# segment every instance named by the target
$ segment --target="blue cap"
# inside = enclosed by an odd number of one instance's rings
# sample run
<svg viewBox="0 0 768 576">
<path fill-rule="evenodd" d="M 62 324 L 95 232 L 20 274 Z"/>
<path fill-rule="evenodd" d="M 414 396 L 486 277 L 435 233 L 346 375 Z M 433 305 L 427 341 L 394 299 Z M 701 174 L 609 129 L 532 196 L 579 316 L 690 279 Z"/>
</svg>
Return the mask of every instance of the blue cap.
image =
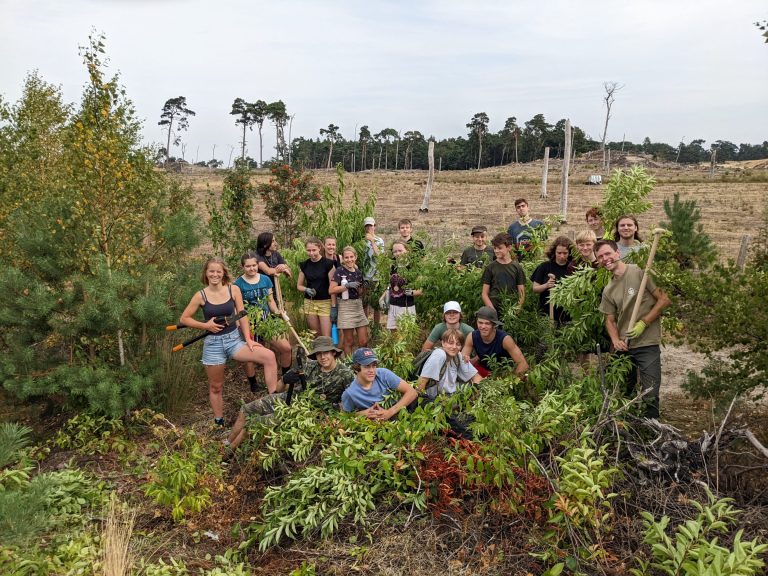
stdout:
<svg viewBox="0 0 768 576">
<path fill-rule="evenodd" d="M 352 356 L 352 364 L 358 364 L 362 366 L 367 366 L 373 363 L 378 362 L 378 358 L 373 350 L 369 348 L 359 348 L 355 350 Z"/>
</svg>

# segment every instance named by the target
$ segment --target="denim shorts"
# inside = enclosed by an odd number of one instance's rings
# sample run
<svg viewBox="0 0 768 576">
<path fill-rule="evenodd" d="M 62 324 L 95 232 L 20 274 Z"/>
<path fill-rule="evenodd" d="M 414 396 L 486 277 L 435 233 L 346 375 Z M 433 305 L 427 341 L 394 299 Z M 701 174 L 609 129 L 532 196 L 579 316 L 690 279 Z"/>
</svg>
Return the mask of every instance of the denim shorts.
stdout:
<svg viewBox="0 0 768 576">
<path fill-rule="evenodd" d="M 242 338 L 239 330 L 234 330 L 230 332 L 222 335 L 215 334 L 207 336 L 204 340 L 202 360 L 202 364 L 208 366 L 222 365 L 242 348 L 246 344 Z"/>
</svg>

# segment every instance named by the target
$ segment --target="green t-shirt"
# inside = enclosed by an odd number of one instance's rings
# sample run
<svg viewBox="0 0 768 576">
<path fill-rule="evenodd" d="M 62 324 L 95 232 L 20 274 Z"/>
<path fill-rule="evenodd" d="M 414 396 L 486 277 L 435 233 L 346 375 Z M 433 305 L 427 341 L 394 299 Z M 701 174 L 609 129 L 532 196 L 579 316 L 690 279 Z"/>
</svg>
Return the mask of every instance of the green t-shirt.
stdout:
<svg viewBox="0 0 768 576">
<path fill-rule="evenodd" d="M 513 295 L 517 295 L 517 286 L 524 286 L 526 281 L 524 271 L 521 265 L 515 261 L 503 264 L 497 261 L 493 261 L 483 270 L 482 283 L 489 285 L 489 297 L 497 309 L 501 300 L 500 295 L 505 292 Z"/>
<path fill-rule="evenodd" d="M 434 344 L 440 342 L 443 335 L 448 328 L 446 322 L 441 322 L 434 326 L 427 339 Z M 473 331 L 472 327 L 462 322 L 459 326 L 459 330 L 463 333 L 465 337 L 469 335 Z"/>
<path fill-rule="evenodd" d="M 629 322 L 644 273 L 637 265 L 628 264 L 626 270 L 622 276 L 618 278 L 614 277 L 604 289 L 599 309 L 603 314 L 610 314 L 615 316 L 620 339 L 626 339 L 626 334 L 630 329 Z M 660 318 L 650 324 L 639 338 L 631 339 L 629 343 L 629 349 L 661 344 L 661 325 Z M 652 295 L 656 288 L 653 278 L 648 277 L 637 320 L 642 319 L 653 307 L 656 303 L 656 299 Z"/>
</svg>

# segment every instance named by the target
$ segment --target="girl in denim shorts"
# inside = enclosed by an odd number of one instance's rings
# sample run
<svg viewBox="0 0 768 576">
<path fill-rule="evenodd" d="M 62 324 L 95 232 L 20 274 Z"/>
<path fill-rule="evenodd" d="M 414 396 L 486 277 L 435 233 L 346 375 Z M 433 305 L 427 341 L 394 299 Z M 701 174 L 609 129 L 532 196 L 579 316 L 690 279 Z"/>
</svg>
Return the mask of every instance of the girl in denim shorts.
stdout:
<svg viewBox="0 0 768 576">
<path fill-rule="evenodd" d="M 224 261 L 218 257 L 213 257 L 206 262 L 203 270 L 202 281 L 205 287 L 194 295 L 181 315 L 180 322 L 186 326 L 208 331 L 209 335 L 204 340 L 202 362 L 209 380 L 209 398 L 214 415 L 214 423 L 224 427 L 224 412 L 223 387 L 226 361 L 231 358 L 241 362 L 253 362 L 262 365 L 268 390 L 272 393 L 278 389 L 276 360 L 273 352 L 252 340 L 247 316 L 235 323 L 225 325 L 215 322 L 217 317 L 229 317 L 243 310 L 243 302 L 241 290 L 231 283 L 231 277 Z M 203 311 L 204 323 L 193 317 L 201 307 Z"/>
</svg>

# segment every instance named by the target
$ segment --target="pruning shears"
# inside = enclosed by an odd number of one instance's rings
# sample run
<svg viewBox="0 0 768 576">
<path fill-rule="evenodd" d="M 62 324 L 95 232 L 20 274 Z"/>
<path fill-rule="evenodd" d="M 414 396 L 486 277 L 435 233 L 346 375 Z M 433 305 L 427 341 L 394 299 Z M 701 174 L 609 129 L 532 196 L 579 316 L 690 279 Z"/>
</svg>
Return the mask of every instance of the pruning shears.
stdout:
<svg viewBox="0 0 768 576">
<path fill-rule="evenodd" d="M 220 316 L 214 317 L 214 322 L 222 327 L 226 327 L 235 323 L 239 320 L 247 315 L 247 310 L 243 310 L 230 316 Z M 206 331 L 173 347 L 172 351 L 175 352 L 181 350 L 213 333 Z M 180 324 L 166 326 L 166 331 L 172 331 L 187 328 L 187 326 Z"/>
</svg>

